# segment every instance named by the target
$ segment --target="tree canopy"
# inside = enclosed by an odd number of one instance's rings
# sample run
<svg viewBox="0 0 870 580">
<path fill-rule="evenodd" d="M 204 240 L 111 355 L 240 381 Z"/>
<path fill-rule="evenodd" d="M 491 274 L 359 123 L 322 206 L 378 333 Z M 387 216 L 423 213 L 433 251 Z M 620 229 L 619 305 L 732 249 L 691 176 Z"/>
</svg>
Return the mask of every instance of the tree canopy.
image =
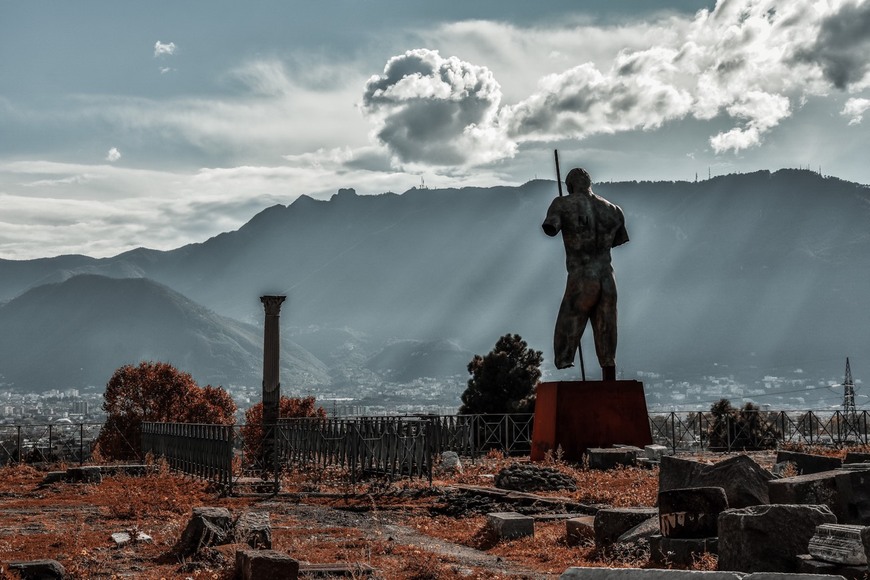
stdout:
<svg viewBox="0 0 870 580">
<path fill-rule="evenodd" d="M 483 356 L 475 355 L 468 365 L 468 371 L 471 375 L 466 389 L 461 397 L 462 403 L 459 412 L 463 414 L 487 414 L 529 412 L 534 410 L 535 390 L 541 376 L 540 366 L 543 360 L 542 352 L 529 348 L 527 342 L 517 334 L 506 334 L 498 339 L 493 350 Z"/>
<path fill-rule="evenodd" d="M 233 424 L 236 405 L 227 392 L 220 387 L 199 387 L 190 374 L 179 370 L 169 363 L 144 361 L 135 366 L 126 364 L 115 371 L 106 386 L 103 407 L 108 417 L 97 440 L 100 452 L 106 459 L 129 459 L 135 457 L 141 449 L 141 426 L 143 422 L 163 422 Z"/>
</svg>

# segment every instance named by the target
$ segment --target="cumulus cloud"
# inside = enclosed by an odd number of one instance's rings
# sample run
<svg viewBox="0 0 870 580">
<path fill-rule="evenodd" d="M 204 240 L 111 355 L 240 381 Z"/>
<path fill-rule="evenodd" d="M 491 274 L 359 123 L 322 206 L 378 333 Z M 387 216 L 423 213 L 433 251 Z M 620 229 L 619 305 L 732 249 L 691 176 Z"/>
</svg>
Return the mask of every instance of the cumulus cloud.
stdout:
<svg viewBox="0 0 870 580">
<path fill-rule="evenodd" d="M 159 40 L 155 42 L 153 54 L 154 58 L 169 56 L 174 54 L 177 48 L 174 42 L 164 43 Z"/>
<path fill-rule="evenodd" d="M 121 152 L 115 147 L 112 147 L 107 153 L 105 160 L 111 163 L 118 161 L 122 156 Z"/>
<path fill-rule="evenodd" d="M 849 98 L 846 102 L 842 111 L 841 110 L 841 115 L 850 117 L 848 125 L 856 125 L 862 122 L 864 112 L 870 109 L 870 99 L 862 98 Z"/>
<path fill-rule="evenodd" d="M 376 135 L 400 163 L 443 165 L 457 165 L 481 163 L 512 155 L 516 144 L 505 138 L 497 117 L 501 96 L 500 87 L 487 67 L 477 66 L 454 57 L 444 58 L 435 50 L 415 49 L 389 59 L 382 75 L 372 76 L 366 84 L 362 104 L 363 111 L 377 123 Z"/>
<path fill-rule="evenodd" d="M 645 37 L 649 44 L 630 43 L 605 62 L 606 50 L 591 54 L 576 42 L 557 49 L 548 45 L 546 68 L 567 57 L 574 65 L 542 76 L 535 89 L 512 104 L 500 105 L 502 98 L 498 83 L 489 69 L 456 59 L 444 59 L 432 50 L 411 51 L 389 60 L 383 75 L 372 78 L 366 86 L 363 107 L 379 121 L 376 135 L 402 161 L 426 161 L 440 163 L 480 163 L 510 155 L 524 142 L 582 139 L 595 135 L 638 130 L 653 130 L 678 119 L 730 120 L 734 126 L 709 137 L 710 146 L 716 153 L 737 152 L 761 144 L 768 133 L 799 109 L 808 96 L 822 96 L 837 88 L 854 92 L 870 85 L 870 34 L 870 0 L 844 0 L 829 2 L 810 0 L 719 0 L 713 10 L 703 9 L 690 18 L 670 17 L 648 25 L 648 29 L 662 33 Z M 444 70 L 480 71 L 476 77 L 487 81 L 472 88 L 442 80 Z M 499 54 L 508 54 L 482 24 L 477 30 Z M 602 28 L 597 36 L 624 35 L 623 27 Z M 573 32 L 581 38 L 589 25 L 576 26 Z M 484 138 L 472 139 L 475 130 L 483 130 Z M 563 38 L 571 30 L 554 31 Z"/>
<path fill-rule="evenodd" d="M 870 3 L 861 0 L 840 2 L 838 9 L 824 16 L 821 20 L 816 40 L 808 47 L 799 51 L 798 58 L 819 65 L 826 77 L 836 88 L 843 89 L 858 85 L 867 86 L 870 73 L 870 61 L 866 58 L 870 50 Z"/>
</svg>

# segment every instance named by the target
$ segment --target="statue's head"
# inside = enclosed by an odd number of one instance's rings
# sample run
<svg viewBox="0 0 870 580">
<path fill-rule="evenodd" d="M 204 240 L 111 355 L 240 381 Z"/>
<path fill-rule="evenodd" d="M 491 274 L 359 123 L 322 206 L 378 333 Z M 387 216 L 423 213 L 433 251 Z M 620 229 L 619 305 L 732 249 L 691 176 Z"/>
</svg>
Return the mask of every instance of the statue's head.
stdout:
<svg viewBox="0 0 870 580">
<path fill-rule="evenodd" d="M 569 193 L 588 191 L 591 187 L 591 178 L 587 171 L 581 168 L 575 168 L 570 170 L 565 179 L 566 186 Z"/>
</svg>

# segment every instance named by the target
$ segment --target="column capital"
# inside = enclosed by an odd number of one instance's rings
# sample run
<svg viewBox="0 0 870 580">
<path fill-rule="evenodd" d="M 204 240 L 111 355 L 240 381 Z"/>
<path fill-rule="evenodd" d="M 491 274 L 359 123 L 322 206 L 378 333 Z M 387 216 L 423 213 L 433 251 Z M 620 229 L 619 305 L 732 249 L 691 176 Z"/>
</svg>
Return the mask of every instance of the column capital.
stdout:
<svg viewBox="0 0 870 580">
<path fill-rule="evenodd" d="M 259 297 L 264 307 L 265 314 L 269 316 L 279 316 L 281 307 L 287 296 L 271 295 L 267 295 Z"/>
</svg>

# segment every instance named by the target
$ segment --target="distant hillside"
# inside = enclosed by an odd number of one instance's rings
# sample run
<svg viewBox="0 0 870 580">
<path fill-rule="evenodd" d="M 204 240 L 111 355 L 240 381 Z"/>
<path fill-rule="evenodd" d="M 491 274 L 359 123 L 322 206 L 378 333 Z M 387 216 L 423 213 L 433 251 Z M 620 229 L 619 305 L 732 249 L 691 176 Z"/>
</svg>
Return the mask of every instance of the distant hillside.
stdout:
<svg viewBox="0 0 870 580">
<path fill-rule="evenodd" d="M 168 252 L 141 249 L 103 260 L 72 256 L 22 262 L 0 261 L 0 299 L 8 299 L 35 285 L 83 271 L 118 276 L 146 276 L 221 314 L 258 325 L 264 317 L 257 296 L 266 293 L 288 294 L 281 321 L 299 345 L 312 352 L 329 368 L 330 381 L 352 388 L 357 377 L 371 377 L 395 364 L 387 354 L 374 359 L 383 347 L 403 341 L 453 341 L 463 353 L 488 351 L 502 333 L 517 332 L 551 360 L 551 333 L 566 279 L 561 241 L 545 237 L 539 226 L 557 189 L 552 181 L 532 181 L 520 187 L 412 190 L 400 195 L 359 196 L 345 189 L 326 202 L 302 196 L 291 205 L 266 208 L 238 230 Z M 595 184 L 595 191 L 624 207 L 631 242 L 613 251 L 620 295 L 619 365 L 627 378 L 637 371 L 706 374 L 744 371 L 761 376 L 785 369 L 814 368 L 841 375 L 844 358 L 870 349 L 870 189 L 801 169 L 719 177 L 699 182 L 632 182 Z M 445 374 L 464 374 L 467 361 L 458 355 L 440 367 Z M 586 366 L 595 367 L 591 338 L 585 338 Z M 412 366 L 406 372 L 419 375 L 426 369 Z"/>
<path fill-rule="evenodd" d="M 5 381 L 36 390 L 106 383 L 114 370 L 121 365 L 146 360 L 169 362 L 192 375 L 201 385 L 258 384 L 262 379 L 262 330 L 216 314 L 194 303 L 175 291 L 146 279 L 114 279 L 91 275 L 80 275 L 59 283 L 40 286 L 0 307 L 0 371 Z M 295 385 L 323 384 L 328 382 L 328 371 L 322 363 L 299 346 L 283 340 L 283 376 Z"/>
</svg>

